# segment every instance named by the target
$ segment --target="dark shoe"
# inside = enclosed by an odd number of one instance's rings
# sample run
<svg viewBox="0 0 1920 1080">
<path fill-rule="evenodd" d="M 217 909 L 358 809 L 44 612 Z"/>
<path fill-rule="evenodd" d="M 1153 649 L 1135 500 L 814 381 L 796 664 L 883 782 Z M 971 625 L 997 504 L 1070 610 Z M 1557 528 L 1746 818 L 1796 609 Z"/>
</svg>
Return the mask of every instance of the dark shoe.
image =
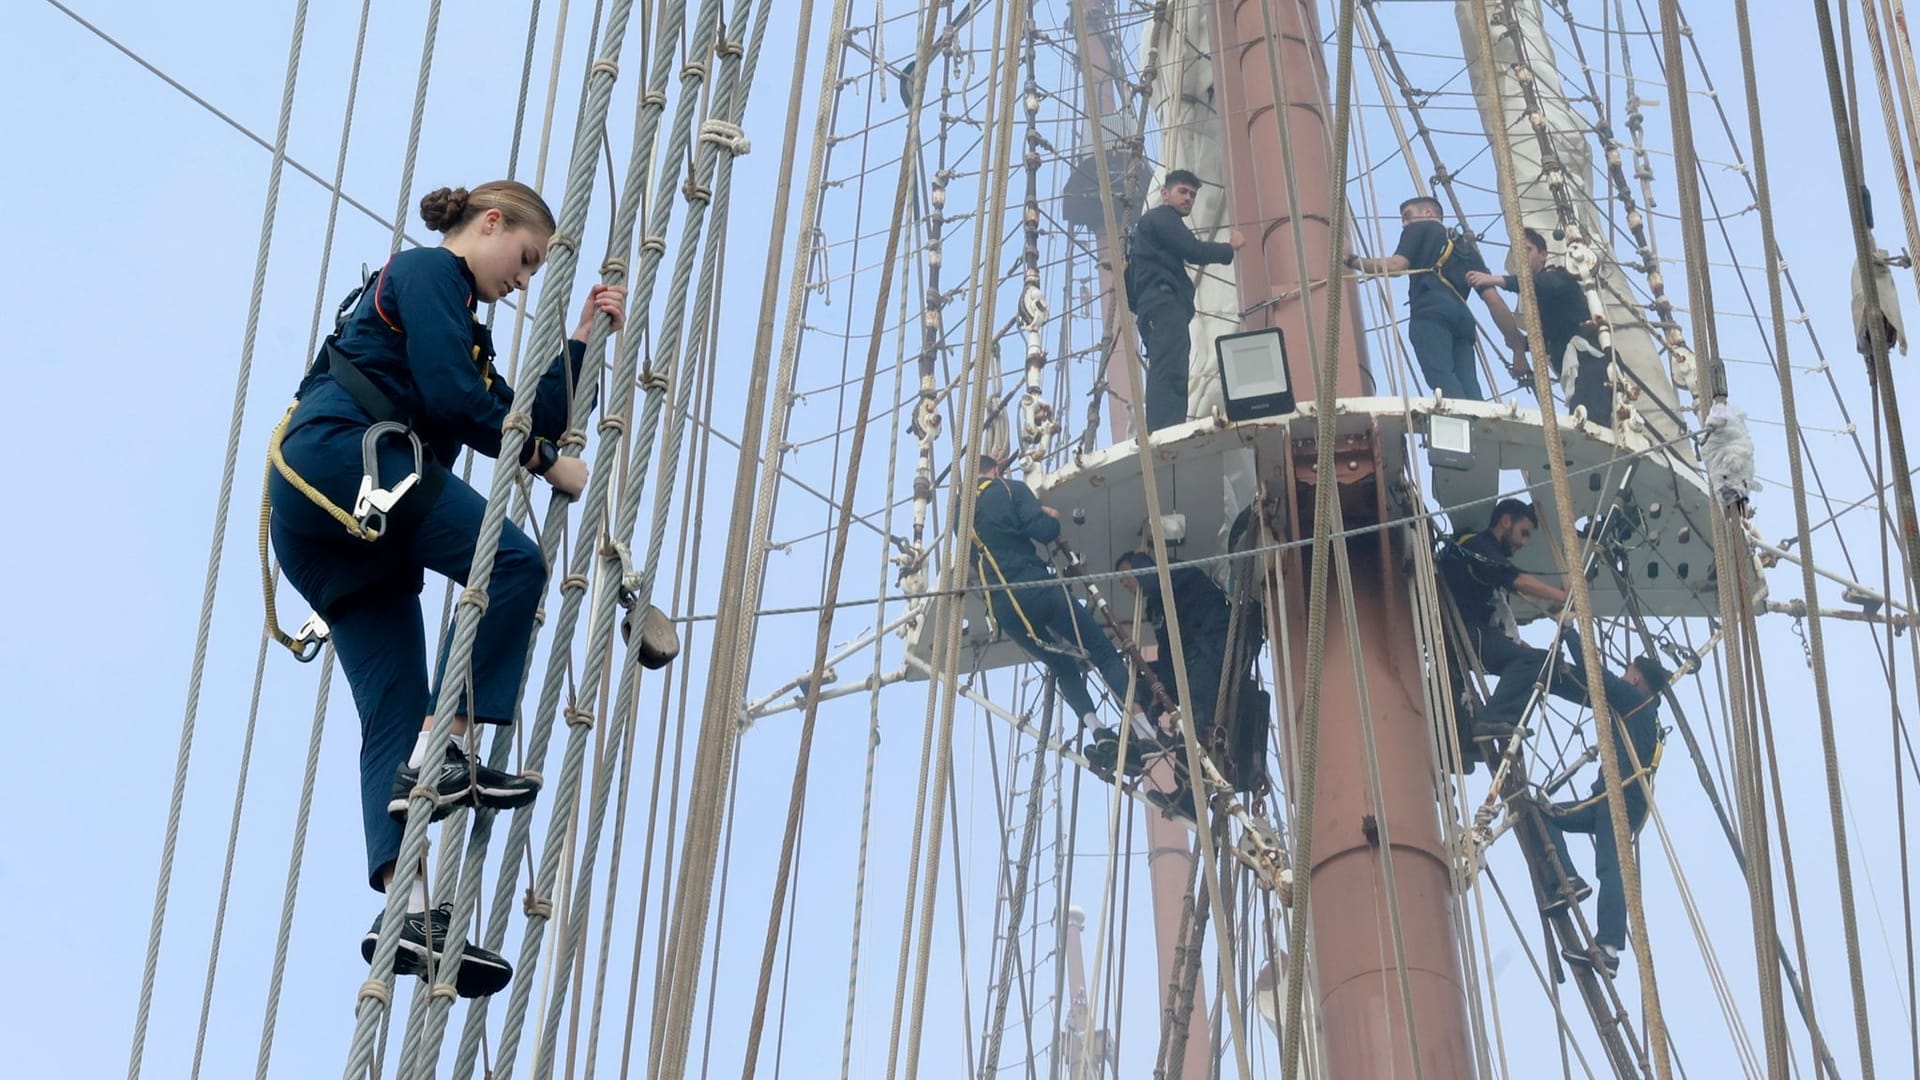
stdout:
<svg viewBox="0 0 1920 1080">
<path fill-rule="evenodd" d="M 1592 895 L 1593 889 L 1584 879 L 1576 876 L 1569 878 L 1566 889 L 1551 894 L 1542 906 L 1542 911 L 1550 914 L 1566 908 L 1571 903 L 1576 905 Z"/>
<path fill-rule="evenodd" d="M 431 820 L 438 821 L 460 806 L 476 806 L 497 810 L 517 809 L 532 804 L 541 788 L 539 782 L 533 779 L 503 772 L 477 762 L 470 762 L 464 753 L 450 745 L 432 782 L 436 803 Z M 397 773 L 388 809 L 390 817 L 405 821 L 408 803 L 415 788 L 421 785 L 420 770 L 403 766 Z"/>
<path fill-rule="evenodd" d="M 1092 770 L 1103 779 L 1113 783 L 1117 769 L 1119 749 L 1119 732 L 1109 728 L 1095 728 L 1083 754 Z M 1125 774 L 1130 777 L 1138 775 L 1145 769 L 1151 755 L 1160 751 L 1159 744 L 1135 734 L 1128 738 Z"/>
<path fill-rule="evenodd" d="M 1609 945 L 1595 945 L 1591 953 L 1572 947 L 1562 949 L 1562 956 L 1570 963 L 1586 968 L 1596 969 L 1596 956 L 1599 962 L 1598 970 L 1610 978 L 1617 975 L 1620 963 L 1618 950 Z"/>
<path fill-rule="evenodd" d="M 446 961 L 452 904 L 441 904 L 430 912 L 408 913 L 401 929 L 395 959 L 395 975 L 427 976 L 430 963 L 435 970 Z M 512 968 L 505 959 L 487 950 L 462 941 L 459 967 L 454 980 L 458 996 L 469 998 L 489 996 L 505 988 L 511 980 Z M 361 950 L 364 961 L 372 963 L 384 910 L 375 919 L 362 941 Z"/>
<path fill-rule="evenodd" d="M 507 810 L 523 808 L 534 802 L 541 788 L 540 782 L 535 779 L 494 769 L 482 763 L 475 762 L 473 772 L 474 801 L 479 807 L 496 810 Z"/>
<path fill-rule="evenodd" d="M 1531 734 L 1530 730 L 1508 723 L 1491 720 L 1480 720 L 1473 725 L 1473 737 L 1475 741 L 1498 741 L 1503 742 L 1512 738 L 1517 734 L 1523 739 Z"/>
<path fill-rule="evenodd" d="M 1144 798 L 1152 805 L 1160 809 L 1163 816 L 1176 821 L 1191 825 L 1197 825 L 1197 813 L 1191 789 L 1183 785 L 1173 792 L 1151 791 L 1144 792 Z"/>
<path fill-rule="evenodd" d="M 388 808 L 389 815 L 400 822 L 406 819 L 409 802 L 416 788 L 424 787 L 430 790 L 435 801 L 430 821 L 438 821 L 447 816 L 456 808 L 473 805 L 474 777 L 467 758 L 460 750 L 450 744 L 435 768 L 427 770 L 404 765 L 397 771 Z"/>
</svg>

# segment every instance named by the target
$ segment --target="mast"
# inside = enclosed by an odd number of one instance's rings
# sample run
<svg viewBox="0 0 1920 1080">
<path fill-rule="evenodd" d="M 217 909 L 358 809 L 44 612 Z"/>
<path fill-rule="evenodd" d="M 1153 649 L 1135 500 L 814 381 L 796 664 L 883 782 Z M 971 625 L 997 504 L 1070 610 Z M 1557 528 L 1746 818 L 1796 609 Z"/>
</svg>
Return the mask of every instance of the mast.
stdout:
<svg viewBox="0 0 1920 1080">
<path fill-rule="evenodd" d="M 1325 1075 L 1333 1080 L 1415 1075 L 1413 1045 L 1418 1045 L 1419 1072 L 1429 1080 L 1472 1077 L 1474 1068 L 1459 953 L 1450 913 L 1449 855 L 1441 836 L 1414 629 L 1391 542 L 1372 537 L 1346 541 L 1352 562 L 1351 599 L 1357 625 L 1347 626 L 1344 600 L 1329 596 L 1321 738 L 1316 762 L 1300 762 L 1293 746 L 1284 746 L 1290 776 L 1306 765 L 1318 769 L 1311 865 L 1296 870 L 1310 875 L 1313 954 L 1304 966 L 1323 1026 Z M 1325 283 L 1312 280 L 1329 264 L 1332 161 L 1329 82 L 1314 10 L 1300 0 L 1212 0 L 1216 101 L 1222 120 L 1233 219 L 1250 240 L 1236 264 L 1244 330 L 1276 326 L 1285 334 L 1292 385 L 1303 399 L 1314 391 L 1314 360 L 1324 346 Z M 1314 451 L 1310 439 L 1296 441 L 1286 460 L 1259 462 L 1259 473 L 1280 537 L 1310 535 Z M 1344 438 L 1338 450 L 1345 524 L 1351 529 L 1383 517 L 1386 485 L 1375 434 Z M 1337 391 L 1342 397 L 1371 393 L 1356 294 L 1344 304 Z M 1304 561 L 1296 554 L 1285 563 L 1293 641 L 1305 639 Z M 1378 765 L 1369 762 L 1355 686 L 1363 680 L 1368 688 Z M 1405 947 L 1405 989 L 1389 929 L 1396 915 Z M 1391 843 L 1392 888 L 1377 843 L 1384 833 Z M 1375 805 L 1369 767 L 1377 767 L 1384 805 Z"/>
</svg>

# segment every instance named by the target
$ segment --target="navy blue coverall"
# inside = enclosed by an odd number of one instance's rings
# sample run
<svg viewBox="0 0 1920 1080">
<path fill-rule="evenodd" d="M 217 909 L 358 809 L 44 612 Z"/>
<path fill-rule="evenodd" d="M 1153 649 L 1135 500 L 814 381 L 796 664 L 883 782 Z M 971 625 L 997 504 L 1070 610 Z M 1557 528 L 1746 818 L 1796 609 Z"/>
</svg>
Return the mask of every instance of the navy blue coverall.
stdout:
<svg viewBox="0 0 1920 1080">
<path fill-rule="evenodd" d="M 1596 943 L 1621 950 L 1625 947 L 1627 918 L 1620 854 L 1617 850 L 1604 776 L 1595 780 L 1587 800 L 1556 804 L 1543 816 L 1567 877 L 1576 876 L 1564 834 L 1583 833 L 1593 836 L 1598 894 L 1594 935 Z M 1623 781 L 1623 796 L 1630 834 L 1637 835 L 1648 814 L 1648 794 L 1661 737 L 1658 719 L 1658 694 L 1634 686 L 1611 672 L 1602 672 L 1606 698 L 1614 720 L 1615 746 Z M 1574 640 L 1572 674 L 1581 689 L 1580 700 L 1584 705 L 1586 678 L 1580 649 Z"/>
<path fill-rule="evenodd" d="M 1164 204 L 1147 211 L 1136 224 L 1130 238 L 1126 282 L 1129 305 L 1137 318 L 1149 367 L 1146 382 L 1146 421 L 1149 432 L 1188 420 L 1190 325 L 1194 317 L 1194 283 L 1186 264 L 1232 264 L 1235 253 L 1231 244 L 1198 240 L 1175 208 Z"/>
<path fill-rule="evenodd" d="M 405 524 L 370 542 L 352 534 L 275 470 L 268 470 L 272 544 L 289 582 L 331 626 L 331 639 L 353 693 L 362 728 L 361 787 L 370 885 L 381 891 L 383 873 L 397 858 L 403 828 L 386 810 L 395 774 L 405 764 L 444 675 L 445 645 L 430 689 L 420 596 L 426 569 L 466 584 L 487 501 L 458 476 L 446 475 L 436 499 L 402 517 L 410 491 L 393 512 Z M 464 446 L 497 457 L 513 391 L 493 369 L 484 329 L 475 319 L 476 284 L 463 258 L 438 247 L 406 250 L 394 256 L 348 317 L 334 344 L 411 423 L 426 452 L 422 472 L 449 469 Z M 512 723 L 521 689 L 536 610 L 548 576 L 538 546 L 509 520 L 504 527 L 472 653 L 471 699 L 460 710 L 479 723 Z M 280 448 L 287 466 L 337 506 L 352 507 L 363 475 L 362 440 L 373 419 L 331 372 L 316 370 L 303 381 Z M 532 415 L 532 436 L 555 441 L 567 426 L 569 385 L 580 376 L 585 347 L 572 341 L 541 378 Z M 394 436 L 380 441 L 378 486 L 392 487 L 415 467 L 408 440 Z"/>
<path fill-rule="evenodd" d="M 1082 651 L 1119 700 L 1125 701 L 1128 678 L 1126 664 L 1089 609 L 1071 597 L 1065 584 L 1014 589 L 1002 587 L 1014 583 L 1054 580 L 1053 565 L 1038 555 L 1035 543 L 1052 543 L 1060 534 L 1059 522 L 1045 513 L 1031 489 L 1019 480 L 990 479 L 981 481 L 975 506 L 973 560 L 976 579 L 987 588 L 988 610 L 996 626 L 1054 674 L 1059 695 L 1082 720 L 1097 711 L 1076 654 Z"/>
</svg>

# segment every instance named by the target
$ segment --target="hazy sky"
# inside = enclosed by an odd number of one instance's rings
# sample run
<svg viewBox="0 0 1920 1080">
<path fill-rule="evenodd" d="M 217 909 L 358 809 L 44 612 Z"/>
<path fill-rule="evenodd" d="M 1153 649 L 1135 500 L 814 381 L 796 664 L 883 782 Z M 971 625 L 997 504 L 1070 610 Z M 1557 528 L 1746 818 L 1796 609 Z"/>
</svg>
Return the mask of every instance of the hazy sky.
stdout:
<svg viewBox="0 0 1920 1080">
<path fill-rule="evenodd" d="M 16 614 L 0 631 L 0 673 L 17 689 L 21 827 L 0 853 L 0 894 L 15 926 L 17 970 L 0 991 L 0 1022 L 19 1076 L 110 1076 L 124 1071 L 270 161 L 268 153 L 41 0 L 0 4 L 1 204 L 9 208 L 22 282 L 13 336 Z M 234 491 L 145 1075 L 187 1075 L 255 662 L 260 609 L 255 533 L 261 450 L 305 363 L 328 195 L 289 168 L 283 182 Z M 422 193 L 443 183 L 475 183 L 504 173 L 527 18 L 523 4 L 476 0 L 445 6 L 416 180 L 404 201 L 396 188 L 419 57 L 424 4 L 375 4 L 344 187 L 384 217 Z M 1810 7 L 1770 5 L 1755 28 L 1781 242 L 1858 433 L 1872 446 L 1871 413 L 1847 324 L 1850 239 Z M 365 887 L 355 790 L 358 732 L 342 683 L 335 682 L 274 1060 L 276 1076 L 332 1076 L 343 1061 L 363 967 L 355 945 L 379 902 Z M 248 1076 L 253 1065 L 317 672 L 272 653 L 268 664 L 204 1076 Z M 1909 1060 L 1889 691 L 1865 629 L 1830 622 L 1827 637 L 1876 1055 L 1884 1076 Z M 784 1064 L 796 1076 L 828 1075 L 839 1060 L 868 703 L 858 696 L 827 712 L 819 733 L 793 943 Z M 1821 1021 L 1845 1075 L 1857 1070 L 1813 693 L 1798 637 L 1776 615 L 1765 621 L 1765 664 Z M 292 4 L 210 0 L 193 8 L 94 0 L 76 10 L 231 116 L 271 140 L 283 79 Z M 958 744 L 961 885 L 968 911 L 965 990 L 946 865 L 922 1075 L 958 1076 L 984 1004 L 998 851 L 987 729 L 963 709 Z M 712 1064 L 721 1075 L 738 1067 L 798 727 L 789 714 L 746 735 Z M 883 1074 L 925 697 L 916 687 L 886 696 L 854 1064 L 857 1075 Z M 714 405 L 722 432 L 737 436 L 790 73 L 794 6 L 778 3 L 746 126 L 755 146 L 737 173 Z M 1678 741 L 1670 745 L 1658 801 L 1747 1031 L 1758 1024 L 1744 888 Z M 1647 901 L 1668 1020 L 1689 1076 L 1733 1075 L 1728 1037 L 1669 864 L 1646 832 Z M 335 0 L 311 6 L 288 153 L 328 177 L 337 151 L 358 6 Z M 1730 266 L 1714 270 L 1735 401 L 1753 412 L 1763 477 L 1785 479 L 1778 392 L 1758 336 Z M 1489 914 L 1511 1074 L 1548 1075 L 1559 1057 L 1545 1005 L 1504 917 Z M 1841 505 L 1872 493 L 1822 371 L 1798 375 L 1802 423 L 1831 495 Z M 1702 154 L 1742 262 L 1758 266 L 1757 228 L 1704 95 L 1694 103 Z M 715 442 L 693 611 L 712 614 L 735 458 Z M 804 615 L 767 620 L 748 693 L 766 693 L 803 669 L 815 621 Z M 568 153 L 589 11 L 573 5 L 545 189 L 557 204 Z M 1695 37 L 1745 145 L 1738 51 L 1730 19 L 1697 4 Z M 329 313 L 361 264 L 383 257 L 388 230 L 343 207 L 325 298 Z M 617 1056 L 641 857 L 624 869 L 601 1068 Z M 1127 1061 L 1152 1058 L 1151 941 L 1135 933 L 1128 974 Z M 1862 60 L 1868 152 L 1884 247 L 1904 247 L 1870 75 Z M 1383 5 L 1397 44 L 1457 54 L 1448 5 Z M 816 539 L 774 556 L 768 603 L 816 600 L 821 546 Z M 641 844 L 661 698 L 655 682 L 643 689 L 630 845 Z M 1089 781 L 1074 902 L 1097 910 L 1104 849 Z M 552 28 L 546 11 L 519 175 L 533 174 Z M 1880 547 L 1868 508 L 1840 526 L 1866 579 L 1879 580 Z M 825 524 L 819 500 L 787 490 L 776 537 L 802 537 Z M 597 268 L 609 205 L 603 161 L 576 295 Z M 1777 482 L 1760 494 L 1760 528 L 1774 540 L 1792 533 L 1789 493 Z M 793 469 L 816 485 L 839 484 L 837 446 L 799 449 Z M 853 558 L 843 596 L 869 597 L 894 585 L 869 558 Z M 795 431 L 831 430 L 831 394 L 803 406 Z M 870 446 L 861 506 L 878 506 L 885 463 Z M 1504 844 L 1495 861 L 1510 897 L 1525 895 L 1518 865 Z M 1680 250 L 1671 199 L 1655 207 L 1665 254 Z M 616 99 L 614 157 L 624 170 L 630 95 Z M 1916 673 L 1904 638 L 1893 657 L 1905 703 Z M 1843 567 L 1829 528 L 1814 537 L 1821 563 Z M 1793 361 L 1813 367 L 1807 327 L 1793 327 Z M 1052 962 L 1043 956 L 1036 1012 L 1049 1012 Z M 1649 144 L 1666 147 L 1664 109 L 1650 106 Z M 1796 573 L 1771 574 L 1775 598 L 1800 595 Z M 800 380 L 817 387 L 837 380 L 828 357 Z M 837 642 L 873 618 L 864 608 L 835 625 Z M 1142 919 L 1145 859 L 1135 859 L 1134 918 Z M 690 636 L 696 676 L 710 653 L 702 630 Z M 291 627 L 307 613 L 284 589 L 282 619 Z M 629 95 L 640 68 L 631 48 L 620 75 Z M 847 682 L 867 674 L 866 652 L 841 670 Z M 1651 51 L 1639 43 L 1636 74 L 1652 79 Z M 838 327 L 844 309 L 809 317 Z"/>
</svg>

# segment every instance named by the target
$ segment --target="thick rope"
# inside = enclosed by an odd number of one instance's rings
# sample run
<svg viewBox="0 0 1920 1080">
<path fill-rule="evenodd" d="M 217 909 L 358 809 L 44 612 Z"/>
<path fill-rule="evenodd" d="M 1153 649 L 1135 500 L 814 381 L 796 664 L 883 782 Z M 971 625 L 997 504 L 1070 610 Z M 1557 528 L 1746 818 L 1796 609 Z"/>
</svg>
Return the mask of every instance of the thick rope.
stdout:
<svg viewBox="0 0 1920 1080">
<path fill-rule="evenodd" d="M 563 340 L 561 323 L 569 300 L 578 259 L 578 237 L 585 219 L 597 164 L 597 135 L 608 106 L 630 0 L 615 0 L 601 62 L 595 63 L 590 80 L 588 120 L 576 134 L 575 152 L 534 327 L 534 346 Z M 504 525 L 515 469 L 497 469 L 478 539 L 467 590 L 457 608 L 453 638 L 445 666 L 451 677 L 442 684 L 426 754 L 429 760 L 445 751 L 463 674 L 469 671 L 478 621 Z M 389 986 L 406 896 L 425 853 L 429 800 L 423 795 L 412 800 L 374 957 L 370 984 Z M 378 1028 L 387 1009 L 382 995 L 363 992 L 356 1010 L 356 1028 L 345 1074 L 351 1080 L 363 1075 L 372 1065 Z M 501 461 L 516 461 L 526 442 L 528 410 L 537 391 L 537 380 L 520 387 L 502 432 Z M 606 318 L 594 319 L 595 336 L 604 341 Z"/>
<path fill-rule="evenodd" d="M 940 702 L 924 870 L 904 1062 L 906 1080 L 914 1080 L 918 1072 L 942 846 L 952 780 L 952 735 L 957 696 L 947 692 Z M 993 350 L 985 345 L 993 336 L 998 259 L 982 259 L 982 248 L 1003 238 L 1009 172 L 995 168 L 980 189 L 986 212 L 976 236 L 969 310 L 976 314 L 972 330 L 974 389 L 968 405 L 969 418 L 966 447 L 980 448 L 993 370 Z M 1010 121 L 1020 51 L 1012 46 L 1017 27 L 1023 25 L 1029 0 L 1000 0 L 1004 18 L 995 29 L 996 72 L 989 77 L 990 94 L 982 131 L 996 136 L 988 162 L 1007 162 L 1014 128 Z M 964 545 L 970 541 L 978 487 L 974 467 L 954 470 L 958 500 L 951 536 L 955 539 L 942 575 L 955 580 L 965 573 Z M 944 645 L 942 665 L 951 686 L 960 656 L 958 625 L 961 605 L 951 605 L 936 643 L 936 655 Z M 934 13 L 929 10 L 915 61 L 916 102 L 924 99 L 924 72 L 930 67 Z M 911 111 L 906 144 L 912 157 L 903 159 L 902 190 L 912 176 L 904 161 L 916 161 L 920 108 Z M 897 210 L 892 229 L 896 234 L 904 224 Z"/>
<path fill-rule="evenodd" d="M 591 723 L 576 723 L 569 708 L 569 732 L 555 793 L 560 802 L 548 823 L 548 837 L 535 877 L 516 979 L 509 996 L 495 1071 L 510 1071 L 518 1053 L 547 923 L 555 916 L 551 905 L 560 877 L 560 850 L 571 842 Z M 533 747 L 542 752 L 570 666 L 571 644 L 588 573 L 598 565 L 605 584 L 595 590 L 582 683 L 597 686 L 609 672 L 618 581 L 627 568 L 617 549 L 599 546 L 605 503 L 596 509 L 590 495 L 580 535 L 596 539 L 576 550 L 569 581 L 580 583 L 565 595 L 536 719 Z M 623 277 L 642 197 L 650 191 L 654 201 L 648 228 L 657 229 L 670 220 L 675 192 L 671 182 L 688 141 L 698 86 L 690 85 L 680 101 L 654 187 L 646 187 L 673 58 L 670 49 L 658 51 L 637 119 L 633 152 L 614 223 L 615 243 L 605 262 L 605 277 L 616 282 Z M 629 308 L 629 326 L 620 343 L 613 374 L 614 400 L 600 423 L 603 440 L 593 476 L 610 498 L 635 391 L 640 344 L 644 338 L 664 245 L 644 244 Z M 634 437 L 615 522 L 606 534 L 609 543 L 622 546 L 632 534 L 644 490 L 666 383 L 651 384 L 642 420 Z M 686 266 L 677 269 L 664 355 L 669 366 L 677 344 L 678 316 L 684 311 Z M 502 940 L 514 893 L 512 882 L 504 878 L 497 884 L 490 938 Z M 606 736 L 607 756 L 618 756 L 621 719 L 630 719 L 635 696 L 624 686 L 616 695 L 614 727 Z M 479 1009 L 470 1007 L 461 1045 L 460 1061 L 475 1053 L 485 1025 Z M 711 0 L 702 13 L 694 49 L 711 49 L 719 0 Z M 518 864 L 532 822 L 517 815 L 510 830 L 507 862 Z M 587 844 L 577 854 L 577 887 L 590 891 L 597 844 Z M 588 806 L 602 823 L 613 770 L 608 762 L 596 776 L 597 800 Z M 591 895 L 578 895 L 567 909 L 568 928 L 585 919 Z M 668 7 L 664 36 L 679 36 L 684 7 Z M 551 1065 L 557 1031 L 536 1046 L 535 1061 Z M 610 11 L 606 40 L 623 33 L 627 12 Z M 562 938 L 556 940 L 556 954 L 567 959 L 554 973 L 563 977 L 572 963 Z M 562 978 L 548 1002 L 564 1001 L 568 985 Z M 637 592 L 650 596 L 652 581 L 647 579 Z M 594 65 L 596 73 L 609 70 L 605 60 Z M 699 232 L 689 233 L 697 249 Z M 690 218 L 689 229 L 704 219 Z"/>
<path fill-rule="evenodd" d="M 1920 566 L 1920 521 L 1916 517 L 1908 476 L 1910 472 L 1891 371 L 1883 318 L 1876 290 L 1864 289 L 1864 315 L 1869 333 L 1868 371 L 1885 413 L 1889 447 L 1894 467 L 1897 510 L 1908 566 Z M 1829 809 L 1835 840 L 1835 856 L 1862 1074 L 1868 1080 L 1874 1075 L 1864 978 L 1852 884 L 1851 859 L 1843 819 L 1837 753 L 1830 723 L 1822 725 L 1822 739 L 1829 793 Z M 1872 242 L 1861 199 L 1861 168 L 1852 136 L 1845 125 L 1845 110 L 1831 16 L 1825 0 L 1814 5 L 1847 198 L 1857 260 L 1864 274 L 1872 265 Z"/>
<path fill-rule="evenodd" d="M 684 1071 L 693 1014 L 693 989 L 698 976 L 712 883 L 724 778 L 730 772 L 740 704 L 744 696 L 746 659 L 741 649 L 752 625 L 749 603 L 724 607 L 713 637 L 717 647 L 732 642 L 735 648 L 716 647 L 703 711 L 671 920 L 665 925 L 672 936 L 657 989 L 665 988 L 666 1006 L 649 1058 L 649 1076 L 678 1076 Z M 756 503 L 753 498 L 767 416 L 767 391 L 772 365 L 774 319 L 791 199 L 785 196 L 775 201 L 755 343 L 744 409 L 741 446 L 719 595 L 757 597 L 757 588 L 749 591 L 751 549 L 761 546 L 753 531 Z M 790 195 L 802 95 L 790 94 L 776 190 Z M 819 211 L 823 142 L 815 150 L 801 219 L 812 222 Z M 793 374 L 789 355 L 783 355 L 778 385 L 783 394 Z M 808 240 L 802 236 L 794 273 L 805 273 Z M 773 445 L 778 446 L 779 409 L 775 410 Z"/>
<path fill-rule="evenodd" d="M 1778 247 L 1775 230 L 1763 126 L 1761 122 L 1757 80 L 1747 0 L 1733 0 L 1741 53 L 1743 82 L 1749 116 L 1752 162 L 1774 342 L 1774 360 L 1780 386 L 1783 423 L 1790 433 L 1798 429 L 1796 396 L 1792 378 L 1780 270 L 1783 260 Z M 1799 438 L 1789 437 L 1786 442 L 1804 592 L 1809 601 L 1817 595 L 1808 507 L 1806 499 L 1803 454 Z M 1816 605 L 1809 604 L 1809 631 L 1814 685 L 1824 748 L 1830 755 L 1833 749 L 1833 723 L 1824 649 L 1824 630 Z M 1773 1033 L 1769 1031 L 1769 1066 L 1778 1067 L 1781 1059 L 1773 1057 Z M 1783 855 L 1785 851 L 1787 818 L 1781 817 Z M 1793 904 L 1794 920 L 1798 926 L 1798 904 Z M 1770 924 L 1765 929 L 1770 936 L 1778 931 Z M 1774 1019 L 1770 1009 L 1767 1019 L 1770 1027 Z M 1808 967 L 1803 954 L 1801 969 Z M 1793 879 L 1790 873 L 1787 880 L 1791 889 Z"/>
<path fill-rule="evenodd" d="M 140 1075 L 151 1011 L 200 696 L 210 644 L 211 627 L 239 447 L 263 303 L 265 281 L 279 199 L 290 121 L 308 9 L 307 0 L 297 0 L 246 322 L 211 537 L 210 548 L 166 824 L 128 1068 L 129 1080 L 136 1080 Z"/>
<path fill-rule="evenodd" d="M 1540 322 L 1534 279 L 1529 271 L 1518 275 L 1534 367 L 1535 382 L 1552 479 L 1564 565 L 1569 568 L 1570 595 L 1580 629 L 1583 657 L 1599 740 L 1610 815 L 1627 895 L 1654 1067 L 1660 1080 L 1669 1080 L 1671 1067 L 1649 940 L 1640 903 L 1639 874 L 1621 788 L 1622 771 L 1614 741 L 1614 718 L 1605 701 L 1602 658 L 1595 635 L 1590 590 L 1580 566 L 1579 538 L 1573 526 L 1571 488 L 1566 475 L 1564 443 L 1552 394 L 1553 381 Z M 1522 220 L 1513 172 L 1509 130 L 1500 96 L 1491 95 L 1495 122 L 1490 127 L 1502 209 L 1510 235 L 1520 235 Z M 1472 0 L 1474 23 L 1483 64 L 1494 64 L 1487 0 Z"/>
<path fill-rule="evenodd" d="M 579 867 L 577 893 L 560 946 L 557 971 L 570 970 L 584 937 L 594 867 L 614 770 L 612 759 L 632 719 L 638 696 L 629 688 L 641 673 L 638 664 L 622 666 L 621 683 L 606 755 L 597 770 Z M 653 361 L 655 374 L 673 371 L 677 363 L 689 291 L 707 217 L 705 200 L 695 198 L 685 225 L 668 297 L 666 321 Z M 746 97 L 769 15 L 768 0 L 761 0 L 743 74 L 740 50 L 725 50 L 714 90 L 715 111 L 736 121 L 745 113 Z M 643 602 L 650 601 L 658 571 L 670 509 L 671 485 L 658 485 L 648 564 L 634 593 Z M 719 169 L 718 182 L 730 189 L 733 152 L 720 153 L 726 147 L 702 141 L 696 166 L 700 191 L 713 190 L 715 170 Z M 630 471 L 641 479 L 650 463 L 652 436 L 666 397 L 665 386 L 651 382 L 642 425 L 643 438 Z M 563 984 L 550 1001 L 542 1039 L 546 1057 L 551 1060 L 567 995 Z M 695 83 L 704 81 L 702 68 L 689 63 L 683 70 L 682 104 L 684 120 L 691 120 L 691 111 L 684 108 L 701 96 Z M 717 26 L 708 26 L 705 9 L 692 46 L 693 57 L 713 54 Z M 705 276 L 691 321 L 697 327 L 710 316 L 715 277 Z M 681 163 L 690 135 L 677 116 L 674 137 L 663 162 Z M 750 0 L 736 0 L 730 25 L 744 26 L 754 11 Z M 622 526 L 630 529 L 640 496 L 637 490 L 622 513 Z M 678 465 L 677 446 L 663 458 L 663 467 L 670 471 Z M 712 208 L 718 228 L 724 228 L 725 201 Z M 671 189 L 663 185 L 660 195 L 671 196 Z M 717 258 L 718 248 L 709 246 L 710 255 Z"/>
<path fill-rule="evenodd" d="M 1159 585 L 1163 596 L 1173 595 L 1156 466 L 1144 416 L 1145 396 L 1139 366 L 1127 363 L 1129 393 L 1134 411 L 1133 423 Z M 1180 729 L 1185 747 L 1187 775 L 1197 797 L 1207 790 L 1195 725 L 1183 641 L 1176 612 L 1168 611 L 1167 629 L 1175 676 Z M 1209 903 L 1214 909 L 1213 925 L 1221 965 L 1230 965 L 1234 954 L 1230 937 L 1232 925 L 1224 906 L 1223 876 L 1207 813 L 1196 814 L 1199 851 Z M 1088 134 L 1094 159 L 1106 235 L 1117 242 L 1119 231 L 1112 195 L 1112 182 L 1101 124 L 1090 124 Z M 1234 981 L 1222 978 L 1222 1006 L 1231 1020 L 1232 1040 L 1239 1074 L 1247 1078 L 1252 1073 L 1244 1020 Z M 1090 87 L 1097 82 L 1088 41 L 1087 12 L 1075 6 L 1073 24 L 1082 82 Z M 1133 332 L 1134 320 L 1130 309 L 1115 304 L 1116 334 L 1124 339 Z M 1131 725 L 1122 725 L 1123 739 L 1118 749 L 1123 757 L 1127 749 L 1124 734 Z M 1350 22 L 1351 2 L 1347 6 Z"/>
</svg>

